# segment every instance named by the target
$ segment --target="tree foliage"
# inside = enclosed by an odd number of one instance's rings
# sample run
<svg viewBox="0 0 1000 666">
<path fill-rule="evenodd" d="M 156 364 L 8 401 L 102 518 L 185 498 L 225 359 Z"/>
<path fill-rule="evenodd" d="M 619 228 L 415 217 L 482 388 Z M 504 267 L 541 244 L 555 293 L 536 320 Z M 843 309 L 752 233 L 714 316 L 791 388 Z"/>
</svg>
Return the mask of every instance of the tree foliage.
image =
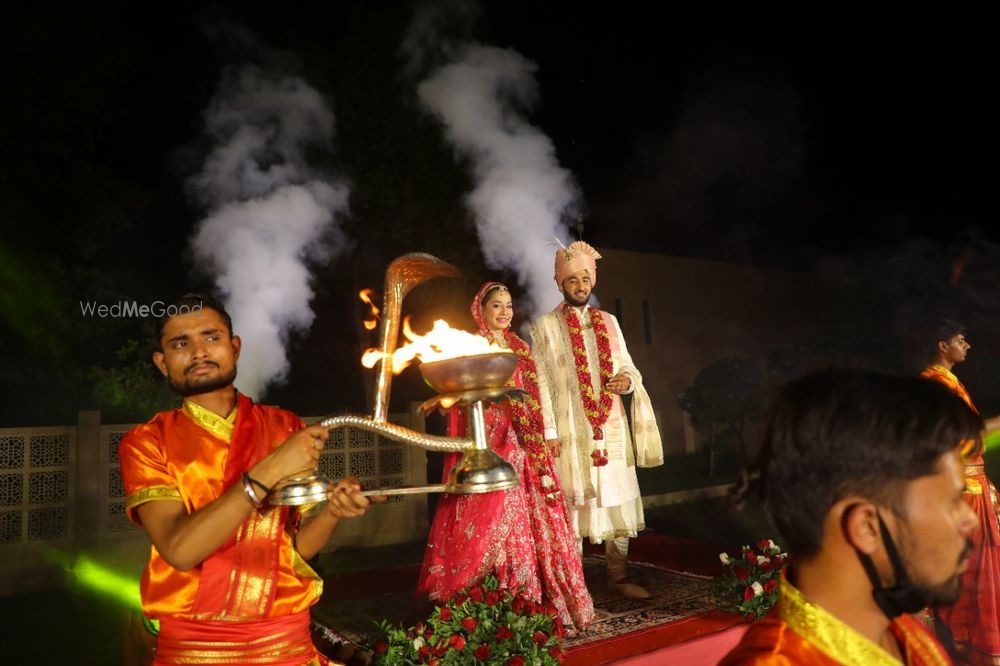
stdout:
<svg viewBox="0 0 1000 666">
<path fill-rule="evenodd" d="M 693 426 L 699 431 L 708 435 L 710 446 L 717 446 L 729 437 L 735 437 L 742 453 L 746 454 L 746 444 L 743 437 L 744 427 L 748 419 L 757 414 L 761 408 L 762 374 L 757 364 L 747 358 L 724 358 L 702 368 L 691 385 L 678 399 L 679 407 L 689 415 Z"/>
</svg>

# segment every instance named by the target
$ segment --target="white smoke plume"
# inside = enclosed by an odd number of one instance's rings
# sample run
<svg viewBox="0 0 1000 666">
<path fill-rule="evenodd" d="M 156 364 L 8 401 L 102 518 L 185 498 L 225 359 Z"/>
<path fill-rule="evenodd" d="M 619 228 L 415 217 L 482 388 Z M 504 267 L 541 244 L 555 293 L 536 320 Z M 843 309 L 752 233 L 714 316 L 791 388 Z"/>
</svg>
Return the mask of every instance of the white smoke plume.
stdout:
<svg viewBox="0 0 1000 666">
<path fill-rule="evenodd" d="M 474 215 L 484 258 L 492 269 L 511 269 L 526 290 L 529 302 L 521 310 L 530 316 L 549 309 L 558 303 L 561 297 L 553 280 L 555 248 L 551 244 L 553 236 L 567 242 L 569 235 L 566 220 L 579 209 L 581 196 L 573 175 L 559 165 L 552 141 L 523 117 L 521 109 L 530 109 L 539 94 L 535 77 L 536 65 L 513 50 L 472 44 L 455 49 L 456 59 L 435 71 L 418 86 L 418 98 L 423 106 L 443 123 L 446 137 L 460 155 L 470 158 L 477 184 L 466 200 Z"/>
<path fill-rule="evenodd" d="M 320 177 L 307 163 L 306 152 L 310 146 L 329 146 L 333 136 L 334 117 L 321 95 L 300 78 L 281 76 L 253 65 L 226 72 L 205 114 L 206 132 L 214 145 L 200 173 L 189 181 L 190 189 L 210 213 L 198 226 L 190 242 L 197 265 L 210 271 L 232 318 L 234 331 L 243 339 L 237 386 L 250 397 L 260 398 L 269 383 L 285 380 L 289 367 L 285 346 L 291 330 L 307 331 L 313 320 L 310 263 L 330 259 L 347 246 L 339 221 L 347 209 L 348 189 L 344 183 Z"/>
</svg>

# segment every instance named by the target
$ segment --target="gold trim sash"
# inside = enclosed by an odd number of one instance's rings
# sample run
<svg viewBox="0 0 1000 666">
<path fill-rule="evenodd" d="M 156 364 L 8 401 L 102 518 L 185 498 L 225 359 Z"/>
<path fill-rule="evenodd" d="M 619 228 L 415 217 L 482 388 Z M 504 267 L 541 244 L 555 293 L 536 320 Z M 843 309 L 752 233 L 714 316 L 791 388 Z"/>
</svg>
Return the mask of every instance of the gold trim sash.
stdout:
<svg viewBox="0 0 1000 666">
<path fill-rule="evenodd" d="M 159 485 L 146 487 L 134 493 L 126 498 L 125 505 L 126 514 L 136 525 L 141 525 L 137 512 L 132 510 L 137 507 L 150 501 L 163 500 L 172 500 L 184 502 L 179 489 L 173 486 Z"/>
<path fill-rule="evenodd" d="M 778 606 L 779 617 L 797 634 L 828 656 L 844 664 L 863 664 L 867 666 L 899 666 L 900 662 L 879 646 L 822 608 L 808 601 L 796 588 L 783 578 L 780 582 Z"/>
<path fill-rule="evenodd" d="M 277 575 L 280 562 L 281 533 L 291 512 L 288 507 L 273 507 L 262 511 L 251 513 L 236 533 L 201 564 L 201 574 L 193 609 L 194 617 L 222 620 L 242 620 L 267 616 L 275 597 Z M 271 447 L 262 434 L 267 430 L 259 420 L 260 414 L 247 396 L 238 393 L 238 414 L 223 475 L 223 485 L 227 488 L 239 482 L 240 474 L 269 453 Z"/>
<path fill-rule="evenodd" d="M 188 400 L 184 400 L 181 408 L 182 412 L 197 424 L 220 438 L 227 443 L 231 441 L 238 410 L 239 399 L 236 406 L 228 416 L 224 418 L 215 413 Z"/>
</svg>

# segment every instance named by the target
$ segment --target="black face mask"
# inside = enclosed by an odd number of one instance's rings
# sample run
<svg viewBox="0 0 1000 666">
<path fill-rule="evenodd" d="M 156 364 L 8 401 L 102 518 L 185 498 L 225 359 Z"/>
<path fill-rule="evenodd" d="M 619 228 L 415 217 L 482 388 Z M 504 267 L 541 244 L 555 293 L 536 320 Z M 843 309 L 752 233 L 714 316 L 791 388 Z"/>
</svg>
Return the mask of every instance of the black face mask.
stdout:
<svg viewBox="0 0 1000 666">
<path fill-rule="evenodd" d="M 894 571 L 896 581 L 893 587 L 885 588 L 882 584 L 871 557 L 857 550 L 857 554 L 873 586 L 873 598 L 886 617 L 891 620 L 904 613 L 915 613 L 933 603 L 933 593 L 925 588 L 913 585 L 909 580 L 904 566 L 899 556 L 894 542 L 880 514 L 877 513 L 881 536 Z"/>
</svg>

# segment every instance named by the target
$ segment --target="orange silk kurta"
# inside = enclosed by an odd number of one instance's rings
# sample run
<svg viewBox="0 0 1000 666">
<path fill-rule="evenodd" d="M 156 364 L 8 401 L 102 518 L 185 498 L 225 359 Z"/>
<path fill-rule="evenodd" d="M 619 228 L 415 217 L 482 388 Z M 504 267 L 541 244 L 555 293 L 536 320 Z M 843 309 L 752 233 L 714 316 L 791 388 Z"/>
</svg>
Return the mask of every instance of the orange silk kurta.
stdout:
<svg viewBox="0 0 1000 666">
<path fill-rule="evenodd" d="M 899 666 L 900 662 L 893 656 L 822 608 L 810 602 L 784 578 L 780 583 L 778 603 L 767 617 L 751 625 L 738 645 L 719 662 L 719 666 Z M 903 653 L 904 663 L 910 666 L 950 666 L 952 663 L 944 649 L 925 626 L 911 616 L 905 614 L 893 620 L 889 627 Z"/>
<path fill-rule="evenodd" d="M 237 409 L 227 420 L 186 401 L 181 408 L 159 413 L 150 421 L 134 428 L 121 439 L 119 456 L 127 498 L 126 509 L 131 520 L 139 524 L 136 508 L 145 502 L 169 500 L 182 502 L 189 513 L 196 511 L 218 498 L 225 490 L 223 477 L 235 425 L 253 442 L 246 469 L 303 426 L 294 413 L 255 403 L 240 395 Z M 251 620 L 285 616 L 307 610 L 322 594 L 322 581 L 294 550 L 291 536 L 298 514 L 286 508 L 272 508 L 251 514 L 233 538 L 273 545 L 261 551 L 260 560 L 276 552 L 276 559 L 266 567 L 246 567 L 230 581 L 224 576 L 214 578 L 224 582 L 211 592 L 212 600 L 206 603 L 205 589 L 199 594 L 205 562 L 189 571 L 179 571 L 168 564 L 153 546 L 141 583 L 143 610 L 148 617 L 205 620 Z M 253 561 L 252 552 L 243 561 Z M 273 549 L 274 538 L 281 542 Z"/>
<path fill-rule="evenodd" d="M 974 404 L 968 391 L 954 373 L 943 366 L 935 364 L 929 366 L 921 373 L 921 377 L 936 381 L 944 385 L 965 402 L 973 412 L 979 415 L 979 411 Z M 971 457 L 966 459 L 967 464 L 974 465 L 980 465 L 985 464 L 982 456 Z"/>
<path fill-rule="evenodd" d="M 935 364 L 927 367 L 921 374 L 921 377 L 931 379 L 939 382 L 945 385 L 964 401 L 976 414 L 980 414 L 972 401 L 970 395 L 964 386 L 952 372 L 943 366 Z"/>
</svg>

